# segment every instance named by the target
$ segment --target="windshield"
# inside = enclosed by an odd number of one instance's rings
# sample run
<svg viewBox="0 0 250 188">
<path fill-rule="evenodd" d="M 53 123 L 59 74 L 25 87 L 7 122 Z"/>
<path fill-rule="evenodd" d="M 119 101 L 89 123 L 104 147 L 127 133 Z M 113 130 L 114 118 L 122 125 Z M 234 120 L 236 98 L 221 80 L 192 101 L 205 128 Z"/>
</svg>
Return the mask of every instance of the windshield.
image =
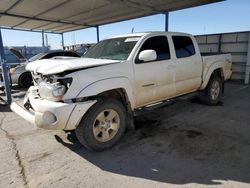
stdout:
<svg viewBox="0 0 250 188">
<path fill-rule="evenodd" d="M 46 54 L 44 53 L 38 53 L 38 54 L 32 57 L 28 60 L 30 62 L 38 60 L 43 56 Z"/>
<path fill-rule="evenodd" d="M 130 54 L 135 45 L 140 38 L 141 37 L 125 37 L 123 38 L 117 38 L 104 40 L 98 43 L 87 51 L 83 56 L 83 57 L 90 58 L 102 59 L 121 60 L 126 60 Z"/>
</svg>

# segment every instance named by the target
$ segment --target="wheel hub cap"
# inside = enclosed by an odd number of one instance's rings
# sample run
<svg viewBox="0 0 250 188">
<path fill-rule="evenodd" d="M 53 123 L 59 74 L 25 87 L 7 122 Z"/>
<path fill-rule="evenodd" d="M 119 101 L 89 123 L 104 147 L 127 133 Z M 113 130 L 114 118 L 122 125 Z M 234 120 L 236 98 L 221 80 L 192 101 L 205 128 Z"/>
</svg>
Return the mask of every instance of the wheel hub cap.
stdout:
<svg viewBox="0 0 250 188">
<path fill-rule="evenodd" d="M 211 89 L 211 97 L 214 101 L 215 100 L 218 98 L 220 91 L 220 85 L 218 81 L 214 81 L 216 82 L 213 82 Z"/>
<path fill-rule="evenodd" d="M 107 109 L 98 114 L 94 122 L 93 127 L 93 131 L 95 139 L 101 142 L 106 142 L 110 140 L 115 136 L 119 129 L 120 125 L 120 118 L 118 114 L 115 110 L 111 109 Z"/>
</svg>

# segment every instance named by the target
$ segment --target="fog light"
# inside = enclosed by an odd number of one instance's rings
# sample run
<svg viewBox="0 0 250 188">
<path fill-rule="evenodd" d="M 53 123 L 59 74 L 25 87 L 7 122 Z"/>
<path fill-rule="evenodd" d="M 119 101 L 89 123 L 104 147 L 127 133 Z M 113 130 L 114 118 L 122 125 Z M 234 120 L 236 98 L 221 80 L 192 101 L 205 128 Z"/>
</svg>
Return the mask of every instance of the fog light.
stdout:
<svg viewBox="0 0 250 188">
<path fill-rule="evenodd" d="M 54 125 L 52 124 L 56 123 L 57 119 L 55 115 L 52 113 L 48 111 L 47 111 L 45 112 L 44 112 L 43 116 L 44 122 L 45 122 L 50 125 Z"/>
</svg>

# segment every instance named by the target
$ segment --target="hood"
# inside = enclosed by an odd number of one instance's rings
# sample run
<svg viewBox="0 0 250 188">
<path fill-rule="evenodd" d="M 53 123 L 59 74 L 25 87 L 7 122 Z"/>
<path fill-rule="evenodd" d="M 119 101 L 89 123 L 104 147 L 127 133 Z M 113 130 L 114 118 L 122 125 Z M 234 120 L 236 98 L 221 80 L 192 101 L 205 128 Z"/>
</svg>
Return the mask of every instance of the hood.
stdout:
<svg viewBox="0 0 250 188">
<path fill-rule="evenodd" d="M 22 62 L 27 61 L 26 57 L 19 51 L 16 49 L 12 47 L 10 49 L 9 47 L 10 53 L 11 51 L 13 55 L 14 54 L 17 58 L 18 59 Z"/>
<path fill-rule="evenodd" d="M 60 73 L 71 70 L 87 68 L 92 67 L 105 65 L 110 64 L 119 63 L 119 61 L 115 60 L 98 59 L 86 58 L 73 58 L 69 59 L 48 59 L 40 60 L 28 63 L 25 70 L 32 71 L 35 73 L 39 73 L 45 75 L 55 74 Z"/>
</svg>

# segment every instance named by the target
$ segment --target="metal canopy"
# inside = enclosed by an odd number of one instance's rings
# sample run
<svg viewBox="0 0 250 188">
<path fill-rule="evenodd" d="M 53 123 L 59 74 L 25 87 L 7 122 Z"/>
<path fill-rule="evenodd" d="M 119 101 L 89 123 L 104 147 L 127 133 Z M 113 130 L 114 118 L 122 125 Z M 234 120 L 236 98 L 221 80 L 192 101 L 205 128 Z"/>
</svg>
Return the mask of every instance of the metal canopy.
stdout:
<svg viewBox="0 0 250 188">
<path fill-rule="evenodd" d="M 22 29 L 44 31 L 48 31 L 58 33 L 62 33 L 90 27 L 97 27 L 95 26 L 136 18 L 151 15 L 197 6 L 205 4 L 217 2 L 223 0 L 0 0 L 0 26 L 15 29 Z"/>
<path fill-rule="evenodd" d="M 2 67 L 5 86 L 8 104 L 10 104 L 12 99 L 11 96 L 11 90 L 9 80 L 7 73 L 8 72 L 5 57 L 1 33 L 1 28 L 32 31 L 42 31 L 42 37 L 44 32 L 61 33 L 62 35 L 62 44 L 64 44 L 63 39 L 63 33 L 91 27 L 96 27 L 97 31 L 97 39 L 99 42 L 99 26 L 106 24 L 147 16 L 162 13 L 166 14 L 166 31 L 168 28 L 168 12 L 216 2 L 223 1 L 225 0 L 0 0 L 0 62 Z"/>
</svg>

